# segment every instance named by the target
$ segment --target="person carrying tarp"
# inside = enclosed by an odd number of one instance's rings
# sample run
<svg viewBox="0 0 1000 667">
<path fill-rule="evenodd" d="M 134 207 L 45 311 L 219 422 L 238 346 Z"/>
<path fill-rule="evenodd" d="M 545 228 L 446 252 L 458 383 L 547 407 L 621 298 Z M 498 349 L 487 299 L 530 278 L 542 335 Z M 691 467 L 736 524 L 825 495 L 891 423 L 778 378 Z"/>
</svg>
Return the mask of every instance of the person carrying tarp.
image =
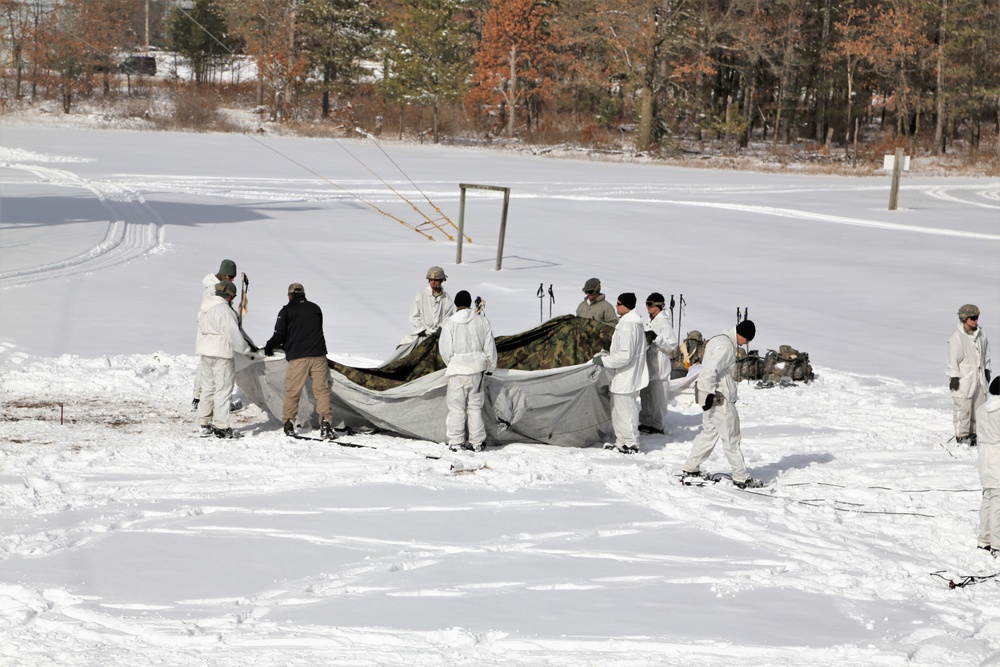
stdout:
<svg viewBox="0 0 1000 667">
<path fill-rule="evenodd" d="M 958 311 L 959 322 L 948 342 L 947 373 L 949 377 L 949 386 L 954 404 L 954 424 L 957 443 L 976 447 L 977 437 L 976 411 L 985 399 L 987 386 L 991 378 L 991 361 L 988 341 L 982 328 L 977 325 L 981 310 L 973 304 L 965 304 Z"/>
<path fill-rule="evenodd" d="M 233 260 L 225 259 L 221 261 L 219 272 L 215 274 L 208 273 L 202 280 L 202 289 L 203 291 L 202 300 L 215 296 L 215 286 L 221 281 L 234 281 L 237 274 L 237 268 L 236 264 Z M 200 373 L 201 365 L 200 362 L 195 372 L 193 391 L 192 409 L 197 410 L 202 392 L 202 378 Z"/>
<path fill-rule="evenodd" d="M 242 434 L 232 430 L 230 423 L 230 400 L 235 382 L 235 354 L 251 355 L 251 348 L 240 330 L 236 314 L 231 304 L 236 295 L 236 287 L 231 281 L 225 280 L 215 284 L 213 295 L 204 299 L 199 314 L 198 333 L 195 350 L 201 357 L 199 372 L 202 378 L 202 399 L 199 403 L 197 413 L 202 437 L 241 438 Z"/>
<path fill-rule="evenodd" d="M 487 319 L 471 308 L 472 300 L 469 292 L 462 290 L 456 294 L 454 303 L 457 310 L 441 326 L 439 341 L 439 353 L 446 364 L 447 392 L 446 402 L 448 410 L 446 421 L 446 431 L 449 448 L 454 452 L 460 448 L 482 452 L 486 436 L 482 412 L 484 375 L 495 370 L 497 363 L 497 350 L 493 333 Z"/>
<path fill-rule="evenodd" d="M 616 310 L 606 299 L 601 290 L 601 284 L 598 278 L 589 278 L 583 288 L 584 298 L 577 308 L 576 313 L 577 317 L 595 320 L 606 324 L 615 325 L 618 321 Z"/>
<path fill-rule="evenodd" d="M 639 418 L 637 402 L 641 388 L 648 386 L 649 377 L 646 359 L 646 342 L 642 318 L 635 312 L 636 298 L 635 293 L 621 293 L 617 299 L 616 308 L 620 318 L 617 323 L 608 354 L 595 356 L 592 363 L 612 370 L 613 376 L 610 384 L 612 425 L 616 438 L 615 443 L 605 443 L 605 449 L 616 449 L 625 454 L 638 453 L 638 432 Z"/>
<path fill-rule="evenodd" d="M 330 378 L 323 324 L 322 310 L 317 304 L 307 301 L 303 285 L 299 283 L 292 283 L 288 289 L 288 303 L 281 308 L 277 317 L 273 334 L 264 347 L 265 356 L 273 356 L 275 348 L 284 348 L 287 365 L 282 420 L 285 435 L 292 437 L 296 434 L 293 420 L 297 417 L 301 393 L 307 380 L 311 380 L 317 411 L 320 417 L 320 436 L 331 440 L 336 437 L 332 423 L 333 417 L 330 398 Z"/>
<path fill-rule="evenodd" d="M 646 306 L 650 319 L 645 328 L 645 336 L 647 345 L 646 360 L 649 376 L 649 384 L 640 391 L 639 431 L 645 433 L 664 434 L 664 418 L 669 400 L 669 386 L 672 370 L 672 365 L 670 355 L 676 345 L 676 341 L 671 323 L 664 310 L 665 300 L 662 294 L 654 292 L 647 297 Z"/>
<path fill-rule="evenodd" d="M 451 297 L 443 289 L 443 282 L 447 280 L 447 276 L 442 268 L 438 266 L 431 266 L 426 275 L 428 285 L 415 295 L 410 312 L 410 320 L 414 327 L 414 333 L 419 337 L 432 334 L 440 328 L 445 320 L 455 313 L 455 305 Z"/>
<path fill-rule="evenodd" d="M 732 481 L 738 488 L 760 488 L 763 484 L 748 474 L 741 448 L 741 433 L 739 417 L 736 407 L 737 395 L 737 382 L 735 378 L 737 346 L 745 345 L 755 337 L 755 324 L 749 320 L 744 320 L 724 333 L 714 336 L 707 343 L 701 371 L 696 384 L 697 395 L 702 397 L 703 423 L 701 432 L 696 436 L 688 459 L 683 468 L 683 475 L 698 477 L 703 474 L 700 467 L 709 457 L 717 444 L 721 441 L 726 456 L 732 468 Z"/>
</svg>

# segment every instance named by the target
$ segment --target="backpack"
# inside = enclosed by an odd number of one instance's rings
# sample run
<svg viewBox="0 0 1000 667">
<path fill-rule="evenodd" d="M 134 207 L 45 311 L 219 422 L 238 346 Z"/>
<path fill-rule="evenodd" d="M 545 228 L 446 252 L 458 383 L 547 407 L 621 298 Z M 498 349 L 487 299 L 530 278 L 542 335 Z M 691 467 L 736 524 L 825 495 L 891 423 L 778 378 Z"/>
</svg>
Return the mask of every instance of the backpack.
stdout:
<svg viewBox="0 0 1000 667">
<path fill-rule="evenodd" d="M 809 353 L 801 352 L 787 345 L 781 345 L 777 351 L 769 350 L 763 361 L 761 380 L 767 382 L 772 382 L 776 384 L 800 381 L 808 383 L 814 379 L 814 372 L 809 360 Z"/>
<path fill-rule="evenodd" d="M 688 369 L 691 365 L 700 364 L 703 360 L 705 348 L 707 341 L 705 341 L 700 331 L 692 330 L 687 335 L 685 339 L 672 350 L 670 354 L 671 362 L 671 367 L 673 371 L 680 371 L 681 376 L 686 375 Z"/>
<path fill-rule="evenodd" d="M 735 378 L 737 382 L 745 380 L 759 380 L 763 377 L 764 361 L 760 356 L 758 350 L 750 350 L 749 353 L 741 347 L 737 347 L 735 369 Z"/>
</svg>

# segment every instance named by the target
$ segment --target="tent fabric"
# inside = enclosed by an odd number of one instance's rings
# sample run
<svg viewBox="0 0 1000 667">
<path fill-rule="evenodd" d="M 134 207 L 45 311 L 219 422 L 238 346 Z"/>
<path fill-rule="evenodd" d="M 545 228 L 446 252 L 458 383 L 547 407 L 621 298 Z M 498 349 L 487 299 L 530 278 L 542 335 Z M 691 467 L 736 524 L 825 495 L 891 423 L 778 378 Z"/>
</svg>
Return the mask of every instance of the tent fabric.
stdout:
<svg viewBox="0 0 1000 667">
<path fill-rule="evenodd" d="M 565 446 L 589 446 L 612 438 L 609 389 L 610 372 L 589 362 L 598 351 L 609 348 L 614 329 L 602 323 L 569 315 L 558 317 L 521 334 L 497 337 L 499 369 L 485 379 L 484 421 L 487 427 L 487 443 L 537 442 Z M 376 368 L 354 368 L 331 361 L 331 401 L 336 421 L 349 428 L 371 427 L 408 437 L 436 442 L 445 441 L 446 382 L 435 333 L 415 344 L 410 352 Z M 279 421 L 282 410 L 286 364 L 281 356 L 237 364 L 237 384 L 252 402 Z M 298 423 L 315 423 L 315 401 L 308 383 L 300 403 Z"/>
</svg>

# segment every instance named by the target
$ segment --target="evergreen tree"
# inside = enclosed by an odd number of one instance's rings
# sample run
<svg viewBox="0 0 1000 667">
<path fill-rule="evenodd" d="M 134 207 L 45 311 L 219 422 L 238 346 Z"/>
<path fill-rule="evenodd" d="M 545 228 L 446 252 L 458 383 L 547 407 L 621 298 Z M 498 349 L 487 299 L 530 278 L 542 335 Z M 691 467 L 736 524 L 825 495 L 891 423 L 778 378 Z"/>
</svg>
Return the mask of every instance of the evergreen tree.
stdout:
<svg viewBox="0 0 1000 667">
<path fill-rule="evenodd" d="M 461 98 L 466 93 L 468 78 L 472 71 L 471 58 L 473 51 L 471 21 L 460 0 L 404 0 L 393 24 L 394 32 L 386 51 L 385 91 L 387 95 L 399 101 L 429 105 L 432 110 L 434 143 L 440 142 L 440 108 L 442 104 Z"/>
<path fill-rule="evenodd" d="M 168 35 L 172 49 L 187 59 L 193 74 L 195 83 L 199 85 L 205 81 L 209 70 L 232 53 L 232 45 L 229 39 L 225 18 L 222 10 L 215 0 L 195 0 L 194 5 L 190 10 L 183 10 L 179 6 L 174 9 L 168 23 Z"/>
<path fill-rule="evenodd" d="M 322 103 L 322 114 L 325 118 L 330 114 L 330 92 L 339 93 L 350 88 L 370 74 L 363 61 L 373 56 L 373 48 L 381 29 L 379 8 L 373 4 L 360 0 L 301 0 L 297 14 L 296 41 L 309 66 L 321 79 L 323 88 Z"/>
</svg>

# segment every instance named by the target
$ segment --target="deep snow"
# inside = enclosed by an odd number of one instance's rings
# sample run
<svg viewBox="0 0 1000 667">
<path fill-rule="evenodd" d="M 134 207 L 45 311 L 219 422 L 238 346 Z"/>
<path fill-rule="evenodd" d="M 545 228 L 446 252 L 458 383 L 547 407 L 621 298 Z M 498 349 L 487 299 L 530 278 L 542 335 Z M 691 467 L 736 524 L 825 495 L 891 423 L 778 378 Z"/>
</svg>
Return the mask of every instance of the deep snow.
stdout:
<svg viewBox="0 0 1000 667">
<path fill-rule="evenodd" d="M 943 356 L 958 305 L 977 302 L 988 335 L 1000 330 L 1000 182 L 980 179 L 905 178 L 899 211 L 887 212 L 887 179 L 764 175 L 513 156 L 479 150 L 285 138 L 16 127 L 0 130 L 0 333 L 3 411 L 0 431 L 0 661 L 19 664 L 707 665 L 990 664 L 1000 656 L 1000 592 L 994 579 L 951 591 L 946 581 L 995 574 L 998 563 L 974 546 L 979 493 L 973 452 L 953 444 Z M 520 332 L 539 322 L 538 284 L 555 286 L 554 315 L 574 310 L 583 281 L 596 274 L 611 297 L 623 291 L 685 294 L 682 328 L 711 335 L 735 323 L 734 308 L 750 308 L 761 352 L 785 343 L 809 352 L 820 376 L 812 385 L 762 390 L 741 386 L 744 449 L 751 471 L 772 485 L 757 494 L 727 484 L 684 488 L 675 481 L 701 416 L 684 393 L 671 406 L 668 435 L 643 437 L 641 454 L 628 457 L 600 450 L 514 445 L 476 455 L 450 455 L 437 444 L 384 436 L 352 436 L 364 450 L 288 439 L 254 406 L 238 414 L 241 442 L 198 440 L 189 406 L 199 280 L 229 256 L 251 277 L 249 334 L 265 341 L 289 282 L 301 282 L 326 313 L 331 357 L 360 366 L 385 358 L 408 328 L 406 312 L 429 264 L 445 266 L 448 290 L 481 295 L 497 334 Z M 426 240 L 371 205 L 414 225 L 424 221 L 393 189 L 435 219 L 425 196 L 457 223 L 459 182 L 506 185 L 513 188 L 502 271 L 494 271 L 500 204 L 498 196 L 469 192 L 464 263 L 456 266 L 454 243 Z M 727 470 L 720 452 L 709 466 Z"/>
</svg>

